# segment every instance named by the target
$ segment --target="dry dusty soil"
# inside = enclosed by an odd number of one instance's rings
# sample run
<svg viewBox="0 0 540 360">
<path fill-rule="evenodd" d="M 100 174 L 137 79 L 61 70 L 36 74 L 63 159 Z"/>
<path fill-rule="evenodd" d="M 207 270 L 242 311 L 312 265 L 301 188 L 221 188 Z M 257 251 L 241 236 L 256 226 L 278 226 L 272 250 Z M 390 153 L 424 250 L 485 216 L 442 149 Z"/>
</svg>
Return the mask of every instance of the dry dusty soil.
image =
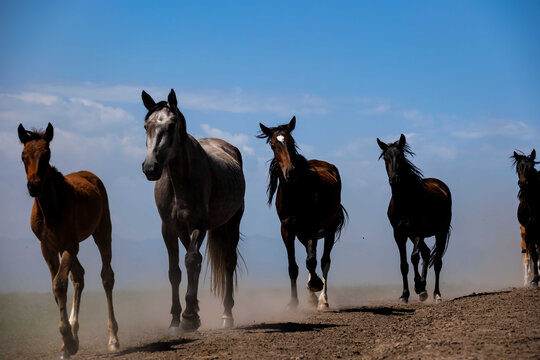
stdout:
<svg viewBox="0 0 540 360">
<path fill-rule="evenodd" d="M 399 305 L 394 302 L 374 302 L 367 306 L 337 308 L 322 312 L 303 310 L 283 315 L 284 321 L 262 322 L 239 326 L 233 330 L 204 329 L 197 332 L 170 337 L 164 332 L 140 332 L 122 345 L 122 349 L 116 353 L 108 354 L 102 341 L 80 346 L 82 350 L 72 359 L 290 359 L 334 359 L 338 358 L 393 359 L 540 359 L 540 288 L 512 288 L 493 292 L 474 293 L 435 304 L 413 301 L 406 305 Z M 3 354 L 8 358 L 55 358 L 57 353 L 46 353 L 29 346 Z"/>
</svg>

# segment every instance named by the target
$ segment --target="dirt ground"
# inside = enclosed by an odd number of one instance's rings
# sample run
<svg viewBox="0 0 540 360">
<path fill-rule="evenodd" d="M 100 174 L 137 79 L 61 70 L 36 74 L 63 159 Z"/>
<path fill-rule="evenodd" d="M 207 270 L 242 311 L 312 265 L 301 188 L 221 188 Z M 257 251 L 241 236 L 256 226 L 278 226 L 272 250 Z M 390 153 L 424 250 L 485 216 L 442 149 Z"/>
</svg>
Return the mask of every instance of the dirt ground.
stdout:
<svg viewBox="0 0 540 360">
<path fill-rule="evenodd" d="M 512 288 L 504 290 L 472 294 L 452 299 L 439 304 L 421 303 L 415 300 L 406 305 L 400 305 L 393 301 L 377 301 L 365 306 L 343 306 L 322 312 L 303 310 L 289 313 L 283 312 L 279 315 L 279 321 L 262 322 L 240 325 L 232 330 L 203 329 L 198 332 L 171 337 L 162 329 L 156 333 L 151 326 L 134 330 L 136 336 L 123 335 L 129 338 L 118 353 L 108 354 L 102 339 L 85 344 L 81 343 L 81 351 L 72 359 L 289 359 L 352 358 L 375 359 L 397 358 L 402 359 L 493 359 L 540 359 L 540 288 Z M 51 353 L 29 346 L 3 353 L 6 358 L 56 358 L 57 352 Z M 59 337 L 54 337 L 55 348 L 58 344 Z"/>
</svg>

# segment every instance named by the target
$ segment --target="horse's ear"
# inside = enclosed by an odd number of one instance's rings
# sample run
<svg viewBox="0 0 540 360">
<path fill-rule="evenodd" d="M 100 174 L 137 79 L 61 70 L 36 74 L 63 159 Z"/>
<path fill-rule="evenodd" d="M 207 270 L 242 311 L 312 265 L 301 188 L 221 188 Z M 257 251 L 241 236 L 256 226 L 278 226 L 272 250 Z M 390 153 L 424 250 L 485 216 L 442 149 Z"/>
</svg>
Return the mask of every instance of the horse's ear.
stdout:
<svg viewBox="0 0 540 360">
<path fill-rule="evenodd" d="M 156 104 L 152 97 L 147 93 L 143 90 L 141 95 L 143 102 L 144 106 L 150 111 Z"/>
<path fill-rule="evenodd" d="M 19 140 L 24 144 L 29 141 L 29 137 L 27 132 L 23 125 L 21 124 L 19 124 L 18 128 L 18 132 Z"/>
<path fill-rule="evenodd" d="M 530 155 L 531 162 L 532 161 L 534 161 L 536 156 L 536 152 L 535 149 L 533 149 Z"/>
<path fill-rule="evenodd" d="M 289 123 L 287 127 L 290 133 L 291 132 L 294 130 L 296 123 L 296 118 L 294 115 L 293 117 Z"/>
<path fill-rule="evenodd" d="M 518 160 L 519 156 L 519 155 L 515 150 L 513 153 L 513 158 L 517 160 Z"/>
<path fill-rule="evenodd" d="M 43 137 L 48 143 L 52 141 L 54 134 L 54 129 L 51 123 L 49 122 L 44 135 Z"/>
<path fill-rule="evenodd" d="M 401 149 L 403 149 L 406 143 L 406 139 L 404 134 L 401 134 L 398 145 Z"/>
<path fill-rule="evenodd" d="M 388 147 L 388 145 L 380 140 L 378 137 L 377 140 L 378 146 L 382 149 L 380 150 L 386 151 Z"/>
<path fill-rule="evenodd" d="M 271 138 L 272 134 L 272 131 L 267 127 L 261 123 L 259 123 L 260 128 L 264 135 L 265 135 L 269 138 Z"/>
<path fill-rule="evenodd" d="M 173 89 L 172 88 L 168 96 L 168 100 L 169 106 L 174 107 L 172 108 L 177 108 L 177 100 L 176 95 Z"/>
<path fill-rule="evenodd" d="M 377 143 L 381 149 L 382 151 L 386 151 L 388 149 L 388 145 L 377 138 Z"/>
</svg>

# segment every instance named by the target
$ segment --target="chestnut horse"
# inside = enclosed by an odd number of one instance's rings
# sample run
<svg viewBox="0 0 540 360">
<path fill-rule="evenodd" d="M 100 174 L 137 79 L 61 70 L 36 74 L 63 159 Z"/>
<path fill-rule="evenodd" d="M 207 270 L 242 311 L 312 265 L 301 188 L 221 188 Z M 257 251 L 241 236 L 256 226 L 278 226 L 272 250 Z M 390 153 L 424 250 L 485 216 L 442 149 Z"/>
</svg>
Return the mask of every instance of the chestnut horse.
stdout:
<svg viewBox="0 0 540 360">
<path fill-rule="evenodd" d="M 147 152 L 141 168 L 149 181 L 156 181 L 154 193 L 155 200 L 162 223 L 162 235 L 169 255 L 169 278 L 172 290 L 172 320 L 170 326 L 171 333 L 178 333 L 180 325 L 186 331 L 194 331 L 200 326 L 199 309 L 197 295 L 202 256 L 199 250 L 208 230 L 207 251 L 212 272 L 213 291 L 223 299 L 225 309 L 222 318 L 222 326 L 228 328 L 233 326 L 232 308 L 234 304 L 233 295 L 233 285 L 237 264 L 237 247 L 240 236 L 239 226 L 244 210 L 245 182 L 242 167 L 242 158 L 238 149 L 225 141 L 213 138 L 196 139 L 187 133 L 185 118 L 178 108 L 175 92 L 171 89 L 167 102 L 163 101 L 156 103 L 148 93 L 142 91 L 142 100 L 148 111 L 145 121 Z M 178 237 L 187 251 L 185 259 L 188 281 L 186 297 L 186 307 L 180 324 L 181 307 L 179 299 L 179 287 L 181 276 L 179 265 Z"/>
<path fill-rule="evenodd" d="M 526 286 L 530 284 L 534 277 L 533 268 L 530 251 L 528 251 L 525 239 L 526 235 L 525 227 L 520 224 L 521 236 L 521 250 L 523 266 L 524 280 L 524 285 Z M 539 248 L 536 245 L 537 253 Z"/>
<path fill-rule="evenodd" d="M 452 198 L 448 186 L 439 179 L 431 178 L 422 178 L 422 172 L 407 159 L 406 155 L 414 155 L 406 142 L 405 136 L 401 134 L 400 139 L 393 143 L 386 144 L 377 138 L 377 142 L 382 151 L 379 158 L 384 158 L 387 173 L 392 192 L 387 214 L 394 231 L 394 237 L 400 253 L 400 265 L 403 283 L 403 292 L 400 298 L 400 302 L 407 303 L 410 296 L 407 277 L 409 267 L 406 256 L 406 248 L 407 238 L 410 238 L 414 245 L 411 258 L 414 269 L 415 290 L 421 301 L 425 301 L 428 296 L 426 289 L 426 279 L 428 266 L 434 266 L 435 274 L 434 300 L 439 303 L 442 299 L 439 288 L 439 278 L 442 265 L 442 259 L 448 245 L 450 232 Z M 424 239 L 435 235 L 435 244 L 431 251 L 425 243 Z M 421 275 L 417 270 L 421 254 L 423 262 Z"/>
<path fill-rule="evenodd" d="M 117 335 L 118 327 L 114 314 L 112 299 L 112 293 L 114 282 L 114 275 L 111 265 L 111 224 L 107 194 L 104 185 L 96 175 L 87 171 L 81 171 L 64 176 L 55 168 L 49 164 L 50 156 L 49 144 L 53 138 L 54 127 L 49 123 L 45 131 L 27 131 L 21 123 L 18 128 L 19 139 L 24 145 L 22 157 L 27 177 L 27 186 L 30 196 L 35 198 L 31 216 L 31 226 L 32 230 L 41 243 L 42 253 L 51 273 L 53 293 L 60 312 L 60 322 L 59 329 L 63 339 L 61 358 L 68 358 L 78 351 L 78 317 L 81 295 L 84 285 L 84 270 L 77 257 L 80 242 L 92 235 L 101 255 L 102 263 L 101 277 L 106 294 L 108 309 L 109 350 L 114 351 L 120 347 Z M 66 306 L 66 302 L 69 273 L 74 287 L 73 303 L 69 321 Z"/>
<path fill-rule="evenodd" d="M 539 162 L 535 162 L 536 153 L 534 148 L 529 156 L 515 152 L 512 157 L 519 178 L 518 185 L 520 189 L 518 195 L 519 201 L 519 205 L 517 213 L 518 220 L 525 229 L 525 240 L 526 250 L 529 255 L 532 266 L 532 278 L 530 282 L 530 286 L 538 286 L 539 278 L 538 266 L 539 256 L 538 250 L 540 249 L 540 173 L 533 167 Z"/>
<path fill-rule="evenodd" d="M 296 236 L 305 247 L 307 252 L 306 266 L 309 272 L 309 280 L 307 286 L 310 298 L 310 302 L 321 310 L 328 308 L 327 279 L 331 261 L 330 254 L 336 239 L 340 234 L 346 220 L 347 214 L 345 209 L 341 204 L 341 179 L 337 168 L 332 164 L 318 160 L 307 160 L 297 152 L 297 148 L 291 133 L 295 127 L 296 120 L 294 116 L 289 124 L 269 128 L 260 123 L 261 133 L 256 137 L 268 140 L 275 156 L 271 161 L 269 170 L 268 199 L 269 206 L 277 189 L 275 204 L 278 216 L 281 222 L 281 235 L 287 250 L 291 288 L 291 299 L 288 308 L 293 309 L 297 307 L 298 301 L 296 282 L 298 274 L 298 267 L 296 263 L 294 242 Z M 324 238 L 324 249 L 321 261 L 321 266 L 324 282 L 319 277 L 316 272 L 317 261 L 316 256 L 317 243 L 320 238 Z M 322 291 L 318 299 L 314 292 Z"/>
</svg>

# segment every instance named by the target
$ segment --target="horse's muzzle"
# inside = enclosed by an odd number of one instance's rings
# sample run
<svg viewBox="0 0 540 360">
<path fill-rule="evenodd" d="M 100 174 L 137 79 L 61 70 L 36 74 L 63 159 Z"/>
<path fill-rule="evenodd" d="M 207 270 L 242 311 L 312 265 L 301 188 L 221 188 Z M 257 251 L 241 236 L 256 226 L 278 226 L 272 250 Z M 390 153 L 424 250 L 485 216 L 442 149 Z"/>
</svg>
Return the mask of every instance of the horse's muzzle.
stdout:
<svg viewBox="0 0 540 360">
<path fill-rule="evenodd" d="M 147 163 L 146 161 L 142 163 L 142 170 L 143 172 L 146 176 L 149 181 L 155 181 L 160 179 L 162 172 L 162 168 L 157 162 L 153 162 Z"/>
<path fill-rule="evenodd" d="M 36 197 L 40 195 L 42 187 L 41 184 L 41 182 L 28 182 L 27 185 L 28 190 L 31 197 Z"/>
</svg>

